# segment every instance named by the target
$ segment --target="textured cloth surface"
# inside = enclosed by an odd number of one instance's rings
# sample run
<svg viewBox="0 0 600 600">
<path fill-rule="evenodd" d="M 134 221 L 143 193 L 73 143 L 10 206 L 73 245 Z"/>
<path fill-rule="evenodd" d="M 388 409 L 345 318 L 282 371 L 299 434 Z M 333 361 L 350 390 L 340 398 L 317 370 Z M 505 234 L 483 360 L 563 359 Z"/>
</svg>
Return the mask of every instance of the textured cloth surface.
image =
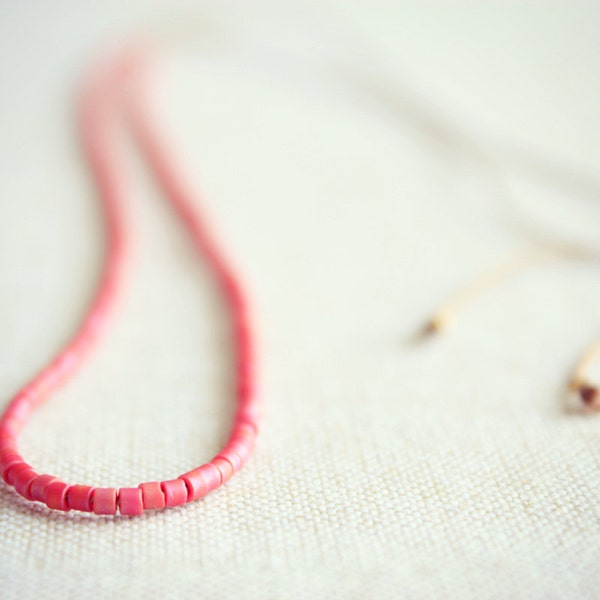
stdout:
<svg viewBox="0 0 600 600">
<path fill-rule="evenodd" d="M 65 341 L 82 315 L 99 272 L 103 244 L 94 188 L 79 154 L 72 110 L 78 73 L 108 38 L 149 29 L 182 49 L 166 52 L 160 82 L 165 119 L 203 198 L 198 200 L 248 284 L 258 322 L 263 425 L 256 452 L 241 473 L 201 502 L 136 518 L 107 518 L 52 512 L 22 500 L 3 483 L 0 487 L 0 597 L 5 598 L 227 598 L 596 598 L 600 587 L 600 421 L 564 413 L 562 393 L 569 368 L 600 328 L 600 275 L 595 264 L 548 262 L 515 276 L 461 311 L 455 328 L 439 339 L 416 344 L 413 334 L 433 308 L 468 281 L 532 241 L 531 230 L 594 244 L 600 220 L 599 13 L 593 4 L 451 3 L 406 5 L 394 3 L 186 4 L 172 21 L 173 5 L 131 2 L 65 6 L 54 3 L 4 3 L 0 10 L 0 165 L 0 387 L 4 403 Z M 33 466 L 74 483 L 121 487 L 174 476 L 211 458 L 227 433 L 232 411 L 227 319 L 210 278 L 139 160 L 132 151 L 133 193 L 128 208 L 136 239 L 128 283 L 112 325 L 82 372 L 37 412 L 20 438 L 22 453 Z"/>
</svg>

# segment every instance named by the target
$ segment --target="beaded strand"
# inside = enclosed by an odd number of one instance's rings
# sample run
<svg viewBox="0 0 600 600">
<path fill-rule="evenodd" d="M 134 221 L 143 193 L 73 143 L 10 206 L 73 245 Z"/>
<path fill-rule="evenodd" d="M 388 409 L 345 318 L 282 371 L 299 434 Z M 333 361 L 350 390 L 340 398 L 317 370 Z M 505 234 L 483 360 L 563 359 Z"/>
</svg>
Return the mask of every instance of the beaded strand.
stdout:
<svg viewBox="0 0 600 600">
<path fill-rule="evenodd" d="M 95 296 L 79 329 L 59 354 L 12 398 L 0 419 L 0 470 L 3 480 L 27 500 L 45 503 L 49 508 L 64 511 L 75 510 L 104 515 L 138 515 L 145 511 L 180 505 L 201 498 L 224 483 L 242 467 L 252 450 L 257 432 L 258 414 L 254 391 L 254 368 L 253 336 L 246 298 L 240 283 L 194 208 L 193 194 L 186 187 L 138 94 L 133 96 L 127 86 L 134 78 L 138 79 L 143 66 L 140 55 L 123 53 L 117 59 L 94 70 L 84 86 L 80 99 L 80 129 L 86 153 L 97 184 L 105 222 L 106 249 L 102 276 Z M 159 482 L 144 482 L 133 488 L 104 488 L 85 485 L 71 485 L 52 475 L 40 474 L 21 457 L 17 445 L 17 437 L 32 412 L 79 367 L 106 324 L 121 284 L 129 240 L 123 207 L 127 194 L 126 179 L 122 173 L 117 145 L 121 121 L 124 115 L 166 196 L 188 230 L 198 251 L 207 262 L 217 281 L 230 311 L 235 344 L 237 413 L 229 439 L 223 449 L 210 462 L 170 480 Z"/>
</svg>

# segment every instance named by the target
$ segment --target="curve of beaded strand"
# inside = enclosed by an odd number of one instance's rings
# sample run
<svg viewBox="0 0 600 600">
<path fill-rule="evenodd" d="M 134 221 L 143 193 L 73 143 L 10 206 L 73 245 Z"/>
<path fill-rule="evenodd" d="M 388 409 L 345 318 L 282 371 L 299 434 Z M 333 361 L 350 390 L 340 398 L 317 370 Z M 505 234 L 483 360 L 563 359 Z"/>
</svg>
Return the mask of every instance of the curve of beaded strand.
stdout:
<svg viewBox="0 0 600 600">
<path fill-rule="evenodd" d="M 0 419 L 0 469 L 3 480 L 27 500 L 45 503 L 50 508 L 62 511 L 77 510 L 103 515 L 139 515 L 145 510 L 175 506 L 199 499 L 224 483 L 242 467 L 252 450 L 257 432 L 258 417 L 254 391 L 253 342 L 246 298 L 238 280 L 195 210 L 193 196 L 184 184 L 140 94 L 131 93 L 131 81 L 143 74 L 144 59 L 140 54 L 124 53 L 116 59 L 97 67 L 86 81 L 80 98 L 79 123 L 84 146 L 98 187 L 106 227 L 106 248 L 103 273 L 96 294 L 78 331 L 54 359 L 13 397 Z M 17 437 L 33 410 L 78 368 L 106 323 L 120 288 L 129 240 L 123 206 L 127 193 L 126 179 L 121 171 L 122 162 L 119 151 L 120 129 L 125 115 L 142 152 L 146 157 L 165 195 L 189 232 L 199 253 L 208 263 L 230 311 L 235 348 L 237 412 L 230 436 L 225 446 L 210 462 L 170 480 L 141 483 L 137 488 L 106 488 L 69 484 L 52 475 L 38 473 L 18 452 Z"/>
</svg>

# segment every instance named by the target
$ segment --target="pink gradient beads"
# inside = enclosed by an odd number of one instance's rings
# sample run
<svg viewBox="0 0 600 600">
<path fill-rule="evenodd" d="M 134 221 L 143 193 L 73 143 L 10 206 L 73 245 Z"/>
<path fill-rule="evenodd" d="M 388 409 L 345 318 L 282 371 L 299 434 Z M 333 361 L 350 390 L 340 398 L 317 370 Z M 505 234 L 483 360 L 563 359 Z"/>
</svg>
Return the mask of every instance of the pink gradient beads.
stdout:
<svg viewBox="0 0 600 600">
<path fill-rule="evenodd" d="M 194 197 L 183 181 L 169 152 L 139 94 L 134 93 L 132 83 L 139 84 L 145 63 L 142 54 L 123 53 L 89 73 L 80 100 L 80 128 L 86 153 L 95 177 L 104 214 L 107 244 L 103 274 L 93 301 L 79 329 L 58 355 L 12 398 L 0 419 L 0 474 L 3 480 L 29 501 L 45 503 L 49 508 L 61 511 L 77 510 L 102 515 L 139 515 L 145 511 L 180 505 L 199 499 L 223 484 L 242 467 L 252 450 L 257 433 L 258 417 L 254 389 L 254 339 L 245 295 L 238 279 L 219 250 L 194 207 Z M 52 475 L 39 473 L 22 458 L 17 447 L 17 437 L 32 411 L 78 368 L 106 324 L 120 287 L 129 239 L 123 207 L 127 197 L 127 181 L 122 172 L 122 154 L 120 150 L 120 129 L 123 121 L 129 124 L 142 152 L 146 157 L 169 201 L 190 234 L 203 260 L 207 261 L 229 307 L 235 344 L 236 388 L 238 407 L 232 431 L 226 445 L 210 462 L 177 477 L 160 482 L 143 482 L 138 487 L 104 488 L 77 484 L 71 485 Z"/>
</svg>

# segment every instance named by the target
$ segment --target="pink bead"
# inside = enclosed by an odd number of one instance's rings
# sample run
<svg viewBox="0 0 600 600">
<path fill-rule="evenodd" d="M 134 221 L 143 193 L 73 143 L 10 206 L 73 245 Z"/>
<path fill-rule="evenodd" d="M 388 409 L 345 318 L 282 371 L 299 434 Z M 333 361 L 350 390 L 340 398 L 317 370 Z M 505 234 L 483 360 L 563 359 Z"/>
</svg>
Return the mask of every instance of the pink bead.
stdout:
<svg viewBox="0 0 600 600">
<path fill-rule="evenodd" d="M 10 462 L 14 461 L 15 458 L 21 458 L 21 461 L 24 462 L 24 460 L 21 456 L 17 448 L 15 447 L 9 447 L 5 446 L 5 447 L 0 448 L 0 465 L 6 465 Z"/>
<path fill-rule="evenodd" d="M 20 429 L 19 425 L 22 425 L 27 419 L 31 411 L 31 407 L 26 403 L 22 402 L 16 403 L 11 403 L 4 413 L 4 417 L 8 423 L 14 423 L 18 426 L 13 428 L 17 430 Z"/>
<path fill-rule="evenodd" d="M 17 443 L 14 434 L 10 432 L 5 429 L 4 428 L 0 434 L 0 451 L 12 450 L 15 451 L 17 450 Z"/>
<path fill-rule="evenodd" d="M 0 462 L 2 455 L 13 454 L 19 454 L 16 442 L 8 438 L 0 440 Z"/>
<path fill-rule="evenodd" d="M 8 479 L 8 475 L 10 470 L 14 467 L 19 464 L 26 464 L 23 459 L 17 452 L 4 454 L 0 457 L 0 466 L 2 477 L 6 483 L 10 483 Z"/>
<path fill-rule="evenodd" d="M 213 464 L 207 464 L 182 475 L 180 477 L 185 483 L 188 493 L 188 501 L 194 500 L 203 497 L 211 491 L 219 487 L 221 483 L 222 476 L 219 470 Z"/>
<path fill-rule="evenodd" d="M 165 497 L 160 482 L 146 482 L 138 485 L 142 492 L 142 498 L 144 509 L 161 509 L 165 507 Z"/>
<path fill-rule="evenodd" d="M 226 482 L 230 479 L 233 474 L 233 467 L 231 463 L 227 460 L 218 456 L 210 462 L 221 472 L 221 482 L 222 484 Z"/>
<path fill-rule="evenodd" d="M 14 479 L 14 483 L 15 489 L 19 494 L 27 499 L 31 500 L 30 487 L 32 483 L 39 475 L 34 470 L 30 468 L 21 470 L 17 473 Z"/>
<path fill-rule="evenodd" d="M 236 448 L 236 451 L 239 451 L 243 456 L 244 460 L 248 458 L 253 449 L 255 445 L 255 437 L 246 437 L 236 436 L 230 440 L 231 445 Z"/>
<path fill-rule="evenodd" d="M 92 493 L 92 499 L 91 501 L 94 513 L 98 515 L 113 515 L 116 513 L 117 505 L 117 490 L 114 488 L 95 488 Z"/>
<path fill-rule="evenodd" d="M 10 438 L 5 438 L 0 440 L 0 456 L 7 454 L 15 453 L 19 454 L 16 442 Z"/>
<path fill-rule="evenodd" d="M 233 450 L 228 446 L 222 451 L 218 454 L 216 458 L 224 459 L 231 464 L 234 473 L 235 472 L 239 471 L 243 463 L 241 457 Z"/>
<path fill-rule="evenodd" d="M 15 478 L 19 472 L 25 470 L 32 469 L 31 465 L 24 462 L 20 462 L 16 463 L 12 463 L 5 471 L 4 480 L 10 485 L 14 485 Z"/>
<path fill-rule="evenodd" d="M 50 508 L 63 511 L 69 511 L 70 508 L 67 502 L 67 495 L 70 485 L 60 480 L 56 479 L 48 484 L 46 488 L 46 494 L 45 503 Z"/>
<path fill-rule="evenodd" d="M 161 488 L 164 494 L 166 506 L 176 506 L 181 505 L 187 502 L 188 494 L 187 488 L 185 482 L 180 479 L 170 480 L 161 482 Z"/>
<path fill-rule="evenodd" d="M 240 470 L 246 461 L 250 454 L 250 447 L 242 444 L 230 443 L 220 454 L 220 456 L 228 457 L 234 466 L 236 472 Z M 233 463 L 233 459 L 237 459 L 238 463 L 238 467 Z"/>
<path fill-rule="evenodd" d="M 82 485 L 74 485 L 69 488 L 67 501 L 70 508 L 76 510 L 87 512 L 92 512 L 92 495 L 94 488 L 90 486 Z"/>
<path fill-rule="evenodd" d="M 143 513 L 142 490 L 138 488 L 120 488 L 118 502 L 119 506 L 119 510 L 122 515 L 140 515 Z"/>
<path fill-rule="evenodd" d="M 235 437 L 226 445 L 225 451 L 232 451 L 236 453 L 244 463 L 246 461 L 250 454 L 254 445 L 254 440 L 247 438 L 239 438 Z"/>
<path fill-rule="evenodd" d="M 10 414 L 5 413 L 3 417 L 3 424 L 12 431 L 14 432 L 14 436 L 16 437 L 17 432 L 21 431 L 24 421 L 21 421 L 15 417 L 12 413 Z"/>
<path fill-rule="evenodd" d="M 76 365 L 78 361 L 78 357 L 76 353 L 72 351 L 66 351 L 61 354 L 56 358 L 51 367 L 56 371 L 58 376 L 61 377 L 73 370 Z"/>
<path fill-rule="evenodd" d="M 0 438 L 13 437 L 11 438 L 16 439 L 16 434 L 15 430 L 11 428 L 9 424 L 5 420 L 3 415 L 0 421 Z"/>
<path fill-rule="evenodd" d="M 231 440 L 241 441 L 250 445 L 250 447 L 253 447 L 257 437 L 257 429 L 255 425 L 243 424 L 244 426 L 239 429 L 240 430 L 236 429 L 231 437 Z"/>
<path fill-rule="evenodd" d="M 232 438 L 245 437 L 252 439 L 255 439 L 257 434 L 257 428 L 256 424 L 241 420 L 238 420 L 235 425 L 232 434 Z"/>
<path fill-rule="evenodd" d="M 236 421 L 247 424 L 253 427 L 256 431 L 259 418 L 258 410 L 256 406 L 249 404 L 251 405 L 242 405 L 238 410 L 236 416 Z"/>
<path fill-rule="evenodd" d="M 254 393 L 254 387 L 253 383 L 242 376 L 238 381 L 237 390 L 238 398 L 242 401 L 247 402 L 253 397 Z"/>
<path fill-rule="evenodd" d="M 45 474 L 37 477 L 31 484 L 29 492 L 32 500 L 41 502 L 45 502 L 47 487 L 50 482 L 58 479 L 51 475 Z"/>
</svg>

